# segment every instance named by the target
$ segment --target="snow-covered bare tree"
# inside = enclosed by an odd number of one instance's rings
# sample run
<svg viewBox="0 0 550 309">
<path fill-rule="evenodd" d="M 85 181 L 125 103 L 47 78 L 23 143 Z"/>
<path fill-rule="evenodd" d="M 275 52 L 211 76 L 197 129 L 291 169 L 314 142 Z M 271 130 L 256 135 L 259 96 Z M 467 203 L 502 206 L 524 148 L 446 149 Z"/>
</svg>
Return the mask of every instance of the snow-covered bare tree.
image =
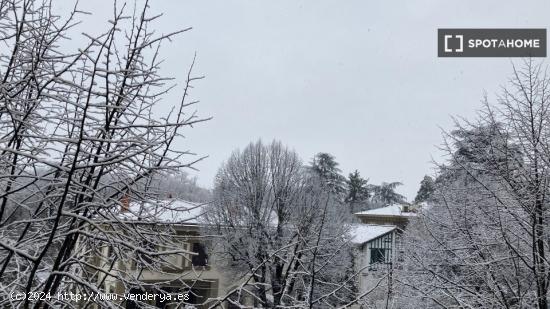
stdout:
<svg viewBox="0 0 550 309">
<path fill-rule="evenodd" d="M 189 176 L 189 174 L 184 171 L 178 171 L 171 173 L 155 174 L 152 178 L 149 184 L 149 190 L 155 189 L 161 192 L 166 192 L 166 198 L 182 199 L 183 200 L 192 202 L 205 203 L 211 201 L 211 192 L 207 189 L 200 187 L 197 183 L 197 178 Z"/>
<path fill-rule="evenodd" d="M 278 307 L 293 306 L 313 308 L 328 306 L 333 307 L 349 302 L 354 296 L 351 289 L 355 279 L 345 270 L 351 266 L 351 255 L 347 234 L 346 218 L 333 199 L 333 194 L 318 176 L 308 171 L 302 164 L 296 153 L 283 146 L 279 141 L 267 145 L 257 142 L 249 145 L 242 152 L 237 150 L 219 170 L 214 191 L 214 202 L 207 213 L 208 221 L 214 228 L 220 240 L 216 254 L 223 259 L 238 280 L 238 286 L 227 296 L 218 300 L 244 304 L 248 297 L 256 307 Z"/>
<path fill-rule="evenodd" d="M 172 111 L 163 117 L 155 110 L 164 94 L 172 88 L 171 79 L 160 75 L 160 45 L 189 28 L 165 34 L 155 34 L 154 23 L 161 16 L 149 14 L 149 2 L 133 9 L 113 4 L 113 15 L 105 26 L 97 26 L 99 34 L 84 33 L 81 46 L 72 52 L 69 43 L 82 13 L 76 6 L 67 16 L 56 16 L 50 1 L 0 0 L 0 307 L 64 308 L 75 306 L 74 300 L 55 297 L 55 293 L 70 291 L 84 295 L 104 291 L 104 279 L 107 275 L 121 281 L 127 290 L 148 287 L 138 276 L 115 269 L 118 261 L 141 264 L 145 268 L 159 268 L 166 254 L 154 248 L 157 243 L 166 243 L 172 254 L 187 254 L 168 239 L 168 231 L 150 221 L 134 224 L 141 219 L 137 213 L 134 221 L 123 220 L 120 213 L 127 201 L 156 200 L 159 192 L 150 190 L 149 181 L 153 175 L 190 167 L 196 159 L 188 159 L 188 153 L 175 150 L 174 144 L 183 129 L 203 120 L 197 117 L 190 106 L 197 102 L 190 100 L 191 83 L 196 79 L 190 71 L 185 78 L 181 102 L 171 103 Z M 103 308 L 121 307 L 122 303 L 97 299 L 97 305 Z M 111 252 L 105 257 L 108 267 L 100 267 L 92 261 L 104 252 Z M 29 292 L 43 293 L 44 297 L 28 298 Z M 25 297 L 13 298 L 14 293 L 27 293 Z"/>
<path fill-rule="evenodd" d="M 404 243 L 409 245 L 405 250 L 408 263 L 400 280 L 404 284 L 403 293 L 406 300 L 429 301 L 435 307 L 517 308 L 548 308 L 549 264 L 548 230 L 550 175 L 550 125 L 549 121 L 550 99 L 550 79 L 546 73 L 546 67 L 528 59 L 521 70 L 514 67 L 513 75 L 508 86 L 504 87 L 495 104 L 490 104 L 487 98 L 477 121 L 457 123 L 457 129 L 447 135 L 444 148 L 449 156 L 449 162 L 442 167 L 436 183 L 436 190 L 431 208 L 424 212 Z"/>
</svg>

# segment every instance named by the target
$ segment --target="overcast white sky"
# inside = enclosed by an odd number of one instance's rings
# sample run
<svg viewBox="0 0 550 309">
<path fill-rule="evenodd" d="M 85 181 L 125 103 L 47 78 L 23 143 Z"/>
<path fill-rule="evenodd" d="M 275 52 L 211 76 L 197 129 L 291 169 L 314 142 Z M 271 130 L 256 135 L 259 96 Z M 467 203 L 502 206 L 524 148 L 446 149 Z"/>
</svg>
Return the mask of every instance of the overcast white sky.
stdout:
<svg viewBox="0 0 550 309">
<path fill-rule="evenodd" d="M 481 27 L 502 28 L 525 27 L 549 28 L 550 1 L 363 1 L 163 1 L 151 1 L 152 12 L 165 13 L 158 25 L 159 32 L 192 26 L 193 30 L 172 43 L 164 45 L 165 72 L 183 81 L 193 53 L 197 53 L 196 74 L 207 76 L 194 88 L 193 97 L 202 100 L 197 108 L 201 116 L 214 116 L 213 120 L 188 131 L 187 138 L 176 146 L 210 157 L 197 164 L 200 185 L 211 187 L 216 170 L 232 151 L 260 138 L 266 141 L 278 139 L 297 151 L 307 163 L 316 152 L 328 152 L 335 155 L 344 173 L 357 169 L 374 184 L 383 181 L 401 181 L 406 185 L 399 190 L 410 199 L 414 197 L 423 174 L 433 174 L 432 157 L 439 159 L 437 148 L 441 141 L 440 128 L 452 129 L 451 115 L 473 117 L 485 89 L 491 95 L 506 81 L 511 69 L 511 59 L 483 59 L 437 58 L 436 40 L 437 28 L 472 28 Z M 87 31 L 99 33 L 101 22 L 107 19 L 112 10 L 111 0 L 82 1 L 82 7 L 97 14 L 86 20 Z M 159 111 L 169 110 L 181 92 L 181 86 L 162 102 Z M 69 0 L 60 5 L 69 5 Z"/>
</svg>

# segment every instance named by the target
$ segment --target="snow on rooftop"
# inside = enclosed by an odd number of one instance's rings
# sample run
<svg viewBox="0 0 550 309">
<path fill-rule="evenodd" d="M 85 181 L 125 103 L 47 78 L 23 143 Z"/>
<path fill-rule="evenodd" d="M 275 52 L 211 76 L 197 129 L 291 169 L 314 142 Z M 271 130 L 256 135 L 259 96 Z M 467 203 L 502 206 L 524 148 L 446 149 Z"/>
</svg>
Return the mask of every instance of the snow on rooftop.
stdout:
<svg viewBox="0 0 550 309">
<path fill-rule="evenodd" d="M 121 212 L 121 215 L 124 219 L 131 220 L 150 221 L 168 223 L 175 223 L 196 224 L 200 223 L 200 217 L 205 213 L 204 208 L 204 204 L 195 203 L 182 200 L 162 200 L 160 201 L 136 202 L 130 203 L 129 209 Z"/>
<path fill-rule="evenodd" d="M 383 235 L 396 229 L 396 226 L 390 225 L 382 225 L 360 224 L 353 224 L 350 230 L 351 236 L 351 242 L 355 244 L 363 244 L 378 237 Z"/>
<path fill-rule="evenodd" d="M 356 213 L 354 214 L 357 215 L 362 215 L 383 216 L 416 216 L 417 214 L 413 212 L 404 212 L 403 209 L 403 205 L 395 204 L 390 206 L 369 210 Z"/>
</svg>

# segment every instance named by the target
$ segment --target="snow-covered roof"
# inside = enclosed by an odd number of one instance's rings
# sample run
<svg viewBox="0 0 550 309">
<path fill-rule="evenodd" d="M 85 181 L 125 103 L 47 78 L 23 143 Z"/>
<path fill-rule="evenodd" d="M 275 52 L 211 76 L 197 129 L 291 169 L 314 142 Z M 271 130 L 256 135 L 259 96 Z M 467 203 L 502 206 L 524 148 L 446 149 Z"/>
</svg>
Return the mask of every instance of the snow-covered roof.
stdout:
<svg viewBox="0 0 550 309">
<path fill-rule="evenodd" d="M 377 238 L 396 229 L 396 226 L 390 225 L 382 225 L 360 224 L 355 224 L 350 228 L 351 238 L 351 242 L 357 244 L 363 244 L 369 241 Z"/>
<path fill-rule="evenodd" d="M 120 212 L 121 217 L 127 220 L 131 220 L 150 221 L 168 223 L 195 224 L 200 224 L 200 217 L 205 213 L 204 204 L 195 203 L 182 200 L 162 200 L 160 201 L 136 202 L 130 202 L 129 209 Z"/>
<path fill-rule="evenodd" d="M 354 214 L 356 215 L 360 215 L 381 216 L 401 216 L 405 217 L 416 216 L 417 214 L 413 212 L 404 212 L 403 209 L 403 205 L 395 204 L 390 206 L 369 210 L 356 213 Z"/>
</svg>

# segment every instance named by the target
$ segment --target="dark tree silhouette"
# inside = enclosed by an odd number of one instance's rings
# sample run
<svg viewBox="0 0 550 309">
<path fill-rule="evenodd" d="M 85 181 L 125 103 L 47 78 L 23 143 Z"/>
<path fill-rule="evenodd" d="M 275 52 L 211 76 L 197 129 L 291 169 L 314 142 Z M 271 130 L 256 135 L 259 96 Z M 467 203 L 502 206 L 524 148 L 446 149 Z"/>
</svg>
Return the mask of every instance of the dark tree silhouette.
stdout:
<svg viewBox="0 0 550 309">
<path fill-rule="evenodd" d="M 338 167 L 339 164 L 336 161 L 334 156 L 328 153 L 322 153 L 322 152 L 315 155 L 311 163 L 310 169 L 317 175 L 318 175 L 324 184 L 330 191 L 332 193 L 341 198 L 345 191 L 345 178 L 341 175 L 341 171 Z"/>
<path fill-rule="evenodd" d="M 435 188 L 435 184 L 433 178 L 427 175 L 421 180 L 420 187 L 418 191 L 414 201 L 415 203 L 419 203 L 427 201 L 431 198 L 434 192 Z"/>
<path fill-rule="evenodd" d="M 390 182 L 392 183 L 381 182 L 383 183 L 377 186 L 375 185 L 371 186 L 374 194 L 372 199 L 375 204 L 381 204 L 385 206 L 390 205 L 396 203 L 400 203 L 405 202 L 405 197 L 394 190 L 403 183 L 399 182 Z"/>
<path fill-rule="evenodd" d="M 358 207 L 367 202 L 370 197 L 370 192 L 368 186 L 368 180 L 361 177 L 359 172 L 356 169 L 354 172 L 349 174 L 348 178 L 346 181 L 346 187 L 347 195 L 345 201 L 349 206 L 352 212 L 356 211 Z"/>
</svg>

